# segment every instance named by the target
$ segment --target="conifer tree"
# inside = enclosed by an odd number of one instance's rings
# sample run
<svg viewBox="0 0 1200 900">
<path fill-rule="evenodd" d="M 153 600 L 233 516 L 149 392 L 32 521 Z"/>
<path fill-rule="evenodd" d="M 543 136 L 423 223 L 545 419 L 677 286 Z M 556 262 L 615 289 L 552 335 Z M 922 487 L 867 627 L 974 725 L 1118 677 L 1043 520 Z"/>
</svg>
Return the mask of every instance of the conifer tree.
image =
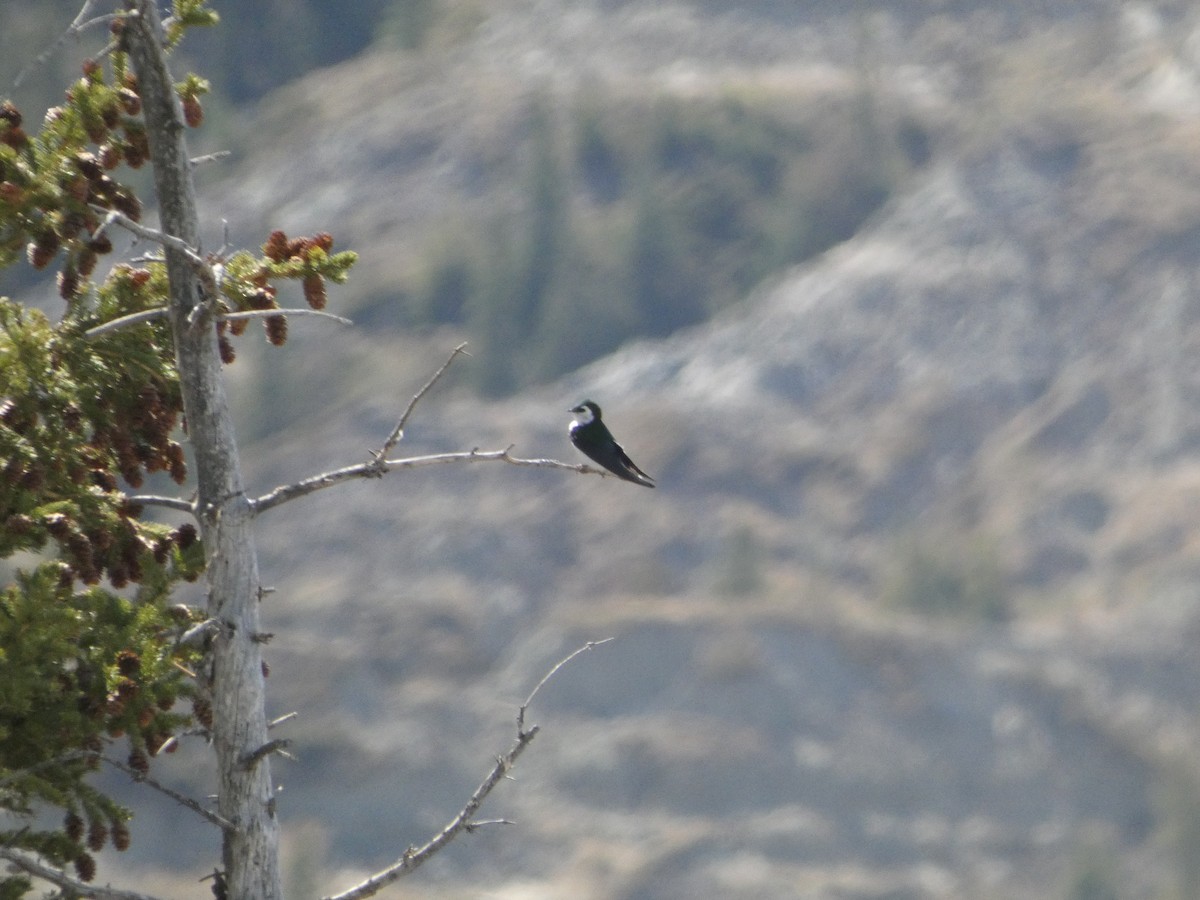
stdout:
<svg viewBox="0 0 1200 900">
<path fill-rule="evenodd" d="M 332 253 L 330 235 L 293 239 L 275 231 L 256 255 L 244 251 L 224 260 L 202 256 L 184 129 L 201 124 L 206 83 L 195 75 L 174 83 L 166 56 L 189 26 L 212 24 L 217 16 L 199 0 L 178 0 L 166 24 L 150 0 L 130 0 L 110 16 L 111 53 L 84 63 L 81 77 L 35 131 L 11 101 L 0 106 L 0 264 L 14 264 L 22 252 L 35 269 L 55 268 L 65 310 L 59 320 L 0 299 L 0 512 L 0 553 L 34 552 L 41 558 L 0 592 L 0 808 L 20 816 L 50 804 L 63 810 L 60 828 L 25 825 L 0 833 L 0 852 L 28 874 L 41 872 L 35 855 L 52 866 L 72 867 L 80 884 L 95 876 L 93 853 L 108 845 L 128 847 L 127 811 L 90 785 L 86 774 L 107 762 L 143 777 L 154 755 L 173 750 L 182 727 L 197 727 L 213 741 L 221 775 L 215 819 L 224 829 L 222 884 L 231 897 L 279 897 L 278 857 L 257 610 L 260 589 L 250 517 L 219 367 L 234 360 L 233 338 L 249 321 L 227 315 L 277 310 L 276 285 L 282 279 L 301 280 L 310 306 L 324 306 L 326 280 L 342 281 L 354 255 Z M 156 472 L 183 484 L 190 474 L 181 442 L 186 437 L 194 458 L 196 500 L 171 503 L 196 519 L 172 528 L 142 518 L 144 503 L 165 501 L 131 494 Z M 160 243 L 162 253 L 138 265 L 116 264 L 98 285 L 89 281 L 120 227 Z M 152 166 L 161 231 L 141 226 L 142 202 L 122 178 L 148 163 Z M 203 575 L 207 581 L 207 609 L 190 609 L 171 602 L 173 585 Z M 286 341 L 287 318 L 268 314 L 262 318 L 271 344 Z M 2 882 L 5 896 L 17 896 L 31 884 L 25 874 Z"/>
</svg>

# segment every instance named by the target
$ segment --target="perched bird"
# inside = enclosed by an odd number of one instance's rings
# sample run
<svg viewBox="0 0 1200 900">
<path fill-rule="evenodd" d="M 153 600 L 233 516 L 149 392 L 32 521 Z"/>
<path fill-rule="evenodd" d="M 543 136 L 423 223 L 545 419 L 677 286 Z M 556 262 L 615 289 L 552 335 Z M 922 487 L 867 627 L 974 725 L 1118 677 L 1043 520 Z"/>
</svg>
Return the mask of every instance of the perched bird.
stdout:
<svg viewBox="0 0 1200 900">
<path fill-rule="evenodd" d="M 654 488 L 653 480 L 634 463 L 623 449 L 615 440 L 607 427 L 601 420 L 601 408 L 591 400 L 586 400 L 569 411 L 577 416 L 569 425 L 569 436 L 575 447 L 592 460 L 622 479 L 647 487 Z"/>
</svg>

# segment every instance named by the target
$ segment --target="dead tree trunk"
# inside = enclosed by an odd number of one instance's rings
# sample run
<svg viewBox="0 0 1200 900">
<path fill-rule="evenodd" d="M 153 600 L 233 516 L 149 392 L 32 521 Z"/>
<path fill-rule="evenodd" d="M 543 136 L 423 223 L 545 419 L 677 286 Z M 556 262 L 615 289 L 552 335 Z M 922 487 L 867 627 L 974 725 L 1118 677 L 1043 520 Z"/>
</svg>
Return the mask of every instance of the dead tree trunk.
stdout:
<svg viewBox="0 0 1200 900">
<path fill-rule="evenodd" d="M 218 625 L 210 662 L 214 744 L 219 770 L 218 812 L 233 825 L 224 833 L 223 864 L 228 897 L 238 900 L 275 900 L 281 896 L 278 859 L 279 832 L 268 756 L 262 751 L 268 740 L 258 607 L 260 587 L 250 504 L 244 491 L 232 420 L 224 389 L 213 318 L 216 287 L 211 273 L 180 248 L 164 247 L 171 292 L 170 311 L 189 439 L 194 452 L 198 489 L 196 507 L 207 558 L 208 613 Z M 162 230 L 193 248 L 199 248 L 199 225 L 182 115 L 164 52 L 162 23 L 154 0 L 127 0 L 131 15 L 126 23 L 126 40 L 138 80 L 148 138 Z"/>
</svg>

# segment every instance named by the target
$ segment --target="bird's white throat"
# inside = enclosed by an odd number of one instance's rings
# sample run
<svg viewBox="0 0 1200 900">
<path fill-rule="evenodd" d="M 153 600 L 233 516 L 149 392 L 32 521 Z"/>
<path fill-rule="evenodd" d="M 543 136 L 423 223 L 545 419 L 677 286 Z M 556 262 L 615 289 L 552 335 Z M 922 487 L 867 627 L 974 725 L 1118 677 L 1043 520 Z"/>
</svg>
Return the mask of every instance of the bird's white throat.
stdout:
<svg viewBox="0 0 1200 900">
<path fill-rule="evenodd" d="M 591 410 L 587 407 L 583 407 L 581 412 L 577 413 L 570 425 L 570 431 L 579 427 L 588 425 L 594 420 L 594 416 Z"/>
</svg>

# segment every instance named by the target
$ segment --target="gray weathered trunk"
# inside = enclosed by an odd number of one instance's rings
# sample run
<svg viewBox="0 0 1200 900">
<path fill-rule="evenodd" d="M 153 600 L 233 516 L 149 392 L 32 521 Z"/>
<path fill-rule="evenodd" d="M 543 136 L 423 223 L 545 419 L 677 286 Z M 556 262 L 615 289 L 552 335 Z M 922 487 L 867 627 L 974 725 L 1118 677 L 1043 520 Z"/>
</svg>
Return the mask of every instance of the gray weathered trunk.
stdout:
<svg viewBox="0 0 1200 900">
<path fill-rule="evenodd" d="M 251 511 L 243 486 L 232 420 L 223 386 L 220 361 L 210 309 L 196 307 L 204 300 L 205 282 L 185 254 L 167 247 L 166 258 L 171 290 L 171 314 L 189 438 L 194 452 L 198 487 L 197 507 L 207 558 L 208 612 L 220 625 L 212 656 L 213 735 L 220 776 L 218 812 L 235 827 L 224 834 L 223 858 L 228 895 L 233 900 L 274 900 L 281 896 L 278 861 L 279 826 L 275 817 L 269 758 L 251 756 L 268 741 L 259 624 L 259 580 Z M 163 51 L 161 21 L 154 1 L 126 0 L 139 16 L 128 23 L 129 53 L 137 74 L 150 146 L 162 230 L 197 248 L 200 243 L 196 203 L 180 107 Z"/>
</svg>

